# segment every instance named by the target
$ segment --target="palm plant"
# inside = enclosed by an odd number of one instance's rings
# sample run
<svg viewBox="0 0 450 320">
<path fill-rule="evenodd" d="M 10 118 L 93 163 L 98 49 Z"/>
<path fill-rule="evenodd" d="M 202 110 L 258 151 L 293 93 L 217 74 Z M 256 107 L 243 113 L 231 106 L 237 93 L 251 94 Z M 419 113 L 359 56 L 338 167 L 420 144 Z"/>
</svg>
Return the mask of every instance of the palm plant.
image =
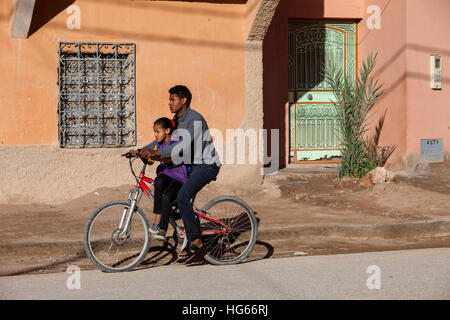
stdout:
<svg viewBox="0 0 450 320">
<path fill-rule="evenodd" d="M 375 133 L 374 133 L 373 137 L 366 140 L 367 150 L 369 158 L 377 164 L 377 166 L 384 166 L 389 158 L 395 150 L 397 146 L 379 146 L 379 140 L 384 123 L 386 117 L 387 109 L 381 117 L 375 129 Z"/>
<path fill-rule="evenodd" d="M 373 115 L 371 112 L 376 102 L 385 92 L 382 85 L 370 75 L 375 67 L 377 54 L 376 56 L 369 55 L 366 61 L 363 61 L 360 74 L 355 83 L 349 75 L 345 75 L 344 71 L 332 61 L 328 62 L 327 67 L 323 69 L 324 80 L 328 83 L 334 92 L 335 99 L 334 103 L 338 121 L 338 135 L 343 149 L 341 154 L 342 158 L 339 168 L 339 177 L 347 176 L 361 178 L 371 170 L 384 164 L 395 149 L 395 147 L 378 147 L 379 136 L 384 122 L 384 116 L 377 129 L 377 134 L 371 139 L 365 139 L 365 135 L 368 129 L 369 121 Z"/>
</svg>

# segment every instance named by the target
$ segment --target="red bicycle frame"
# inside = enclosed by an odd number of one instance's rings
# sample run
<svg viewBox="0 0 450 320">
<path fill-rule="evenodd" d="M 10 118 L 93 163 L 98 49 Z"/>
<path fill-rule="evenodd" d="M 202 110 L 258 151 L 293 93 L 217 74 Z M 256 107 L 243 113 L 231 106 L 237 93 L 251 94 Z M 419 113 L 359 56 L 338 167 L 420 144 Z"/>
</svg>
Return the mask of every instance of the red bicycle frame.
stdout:
<svg viewBox="0 0 450 320">
<path fill-rule="evenodd" d="M 201 235 L 204 236 L 210 235 L 214 235 L 226 233 L 230 233 L 231 232 L 231 228 L 230 228 L 221 221 L 211 218 L 200 212 L 194 209 L 194 214 L 195 214 L 200 217 L 207 220 L 220 225 L 225 229 L 221 231 L 215 230 L 209 230 L 201 231 Z M 136 185 L 137 188 L 141 188 L 149 198 L 152 192 L 145 182 L 150 183 L 148 184 L 154 185 L 155 181 L 154 179 L 147 177 L 141 172 L 139 176 L 139 184 Z"/>
<path fill-rule="evenodd" d="M 149 188 L 146 184 L 145 182 L 147 182 L 152 185 L 154 185 L 154 179 L 147 177 L 141 172 L 139 176 L 139 185 L 136 185 L 137 188 L 141 187 L 141 188 L 145 193 L 146 195 L 150 197 L 150 194 L 151 192 Z"/>
</svg>

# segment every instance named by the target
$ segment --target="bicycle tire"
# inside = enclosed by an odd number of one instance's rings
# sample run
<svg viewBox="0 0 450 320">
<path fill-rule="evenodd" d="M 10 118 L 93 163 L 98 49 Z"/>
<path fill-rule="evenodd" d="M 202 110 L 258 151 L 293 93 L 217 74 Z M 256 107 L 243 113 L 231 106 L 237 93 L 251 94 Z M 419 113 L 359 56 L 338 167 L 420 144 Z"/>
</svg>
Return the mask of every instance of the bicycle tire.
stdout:
<svg viewBox="0 0 450 320">
<path fill-rule="evenodd" d="M 220 196 L 213 199 L 204 205 L 202 210 L 209 213 L 210 217 L 219 220 L 221 219 L 233 229 L 231 233 L 208 236 L 203 236 L 202 240 L 207 249 L 203 259 L 214 265 L 223 265 L 236 264 L 241 262 L 248 257 L 256 244 L 257 234 L 257 220 L 251 208 L 242 200 L 233 196 Z M 225 217 L 225 209 L 218 208 L 220 204 L 234 204 L 242 210 L 236 216 L 230 217 Z M 241 245 L 237 240 L 239 236 L 247 233 L 250 232 L 248 243 L 245 241 Z M 200 224 L 201 230 L 213 225 L 205 219 L 200 219 Z M 232 250 L 244 245 L 246 246 L 244 250 L 235 256 L 235 252 L 229 257 Z M 228 249 L 225 245 L 229 245 Z"/>
<path fill-rule="evenodd" d="M 103 259 L 98 258 L 99 254 L 100 253 L 96 252 L 97 248 L 93 249 L 93 244 L 100 244 L 96 246 L 99 247 L 104 243 L 110 246 L 108 253 L 112 247 L 119 248 L 129 243 L 130 245 L 128 250 L 134 252 L 135 250 L 133 247 L 135 241 L 140 241 L 133 238 L 132 240 L 130 235 L 122 244 L 117 242 L 124 239 L 115 240 L 115 236 L 120 232 L 113 227 L 118 225 L 117 219 L 113 220 L 101 235 L 102 239 L 95 239 L 91 238 L 91 233 L 96 222 L 105 212 L 111 212 L 107 210 L 114 207 L 121 209 L 130 208 L 130 203 L 127 201 L 112 201 L 102 205 L 93 212 L 88 221 L 85 227 L 84 236 L 84 248 L 87 255 L 98 268 L 105 272 L 123 272 L 131 270 L 140 264 L 145 257 L 149 249 L 151 241 L 151 237 L 149 234 L 149 225 L 148 220 L 140 208 L 136 207 L 130 224 L 131 232 L 134 233 L 133 227 L 137 216 L 142 224 L 142 230 L 138 230 L 144 237 L 141 249 L 141 243 L 136 243 L 137 250 L 139 250 L 138 254 L 133 260 L 134 256 L 123 258 L 109 266 L 105 261 L 108 257 L 108 255 Z M 124 266 L 120 266 L 120 262 L 131 260 L 131 263 Z M 108 218 L 112 215 L 110 214 Z M 125 254 L 130 255 L 130 253 Z"/>
</svg>

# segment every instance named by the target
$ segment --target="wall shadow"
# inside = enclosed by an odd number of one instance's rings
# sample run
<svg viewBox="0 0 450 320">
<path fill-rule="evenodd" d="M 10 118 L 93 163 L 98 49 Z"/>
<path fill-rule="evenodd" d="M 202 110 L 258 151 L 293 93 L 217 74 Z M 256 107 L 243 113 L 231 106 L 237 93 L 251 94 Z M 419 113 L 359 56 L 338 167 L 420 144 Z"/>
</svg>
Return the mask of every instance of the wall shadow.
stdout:
<svg viewBox="0 0 450 320">
<path fill-rule="evenodd" d="M 29 31 L 28 38 L 41 28 L 51 20 L 57 15 L 68 7 L 76 1 L 74 0 L 60 0 L 56 1 L 52 0 L 37 0 L 34 9 Z"/>
<path fill-rule="evenodd" d="M 91 2 L 97 4 L 107 4 L 108 6 L 121 8 L 122 7 L 131 7 L 149 11 L 156 11 L 178 13 L 185 15 L 197 15 L 214 17 L 218 17 L 240 19 L 247 16 L 242 12 L 238 12 L 222 10 L 217 10 L 217 8 L 206 6 L 184 6 L 172 5 L 178 3 L 197 3 L 226 4 L 245 4 L 247 0 L 241 2 L 238 0 L 220 0 L 216 1 L 212 0 L 201 1 L 160 0 L 134 1 L 115 1 L 111 2 L 110 0 L 82 0 L 85 2 Z M 158 5 L 151 5 L 156 4 Z"/>
<path fill-rule="evenodd" d="M 75 263 L 80 261 L 78 260 L 85 258 L 86 256 L 83 251 L 81 254 L 78 254 L 59 261 L 54 262 L 26 268 L 19 270 L 9 272 L 5 272 L 0 274 L 0 277 L 9 276 L 14 276 L 32 274 L 39 271 L 44 270 L 48 271 L 49 270 L 53 270 L 57 267 L 60 267 L 68 263 Z"/>
<path fill-rule="evenodd" d="M 190 2 L 208 3 L 221 4 L 246 4 L 248 0 L 147 0 L 150 1 L 155 1 L 153 2 L 162 1 L 167 1 Z"/>
<path fill-rule="evenodd" d="M 323 20 L 324 14 L 324 1 L 296 0 L 286 0 L 281 2 L 277 8 L 263 43 L 263 108 L 264 116 L 263 125 L 264 129 L 279 129 L 279 169 L 285 168 L 288 163 L 293 162 L 289 157 L 289 114 L 288 93 L 290 79 L 289 78 L 289 51 L 288 22 L 295 20 Z M 268 134 L 268 140 L 265 152 L 270 155 L 271 146 L 270 134 Z M 320 77 L 313 80 L 314 84 L 321 81 Z"/>
<path fill-rule="evenodd" d="M 240 51 L 245 51 L 246 46 L 245 43 L 215 40 L 207 40 L 190 38 L 174 35 L 169 36 L 165 35 L 152 34 L 141 32 L 131 32 L 124 30 L 115 30 L 111 28 L 88 27 L 91 33 L 97 36 L 102 36 L 106 35 L 124 38 L 129 38 L 134 39 L 134 42 L 141 41 L 145 41 L 159 43 L 169 43 L 175 45 L 186 47 L 210 47 Z M 65 23 L 55 23 L 50 28 L 54 30 L 58 30 L 66 27 Z"/>
</svg>

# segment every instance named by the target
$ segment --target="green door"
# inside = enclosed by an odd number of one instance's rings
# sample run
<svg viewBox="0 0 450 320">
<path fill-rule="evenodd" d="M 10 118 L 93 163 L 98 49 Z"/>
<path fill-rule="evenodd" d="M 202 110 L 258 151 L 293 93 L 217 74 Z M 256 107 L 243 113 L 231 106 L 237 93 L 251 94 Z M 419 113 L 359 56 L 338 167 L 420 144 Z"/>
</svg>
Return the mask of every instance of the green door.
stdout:
<svg viewBox="0 0 450 320">
<path fill-rule="evenodd" d="M 337 123 L 332 102 L 333 96 L 333 90 L 323 81 L 322 68 L 327 68 L 327 62 L 333 59 L 336 64 L 342 66 L 348 73 L 356 78 L 356 23 L 304 21 L 290 21 L 288 30 L 289 34 L 289 108 L 290 152 L 291 162 L 297 163 L 307 161 L 336 161 L 340 155 L 340 147 L 337 128 Z"/>
</svg>

